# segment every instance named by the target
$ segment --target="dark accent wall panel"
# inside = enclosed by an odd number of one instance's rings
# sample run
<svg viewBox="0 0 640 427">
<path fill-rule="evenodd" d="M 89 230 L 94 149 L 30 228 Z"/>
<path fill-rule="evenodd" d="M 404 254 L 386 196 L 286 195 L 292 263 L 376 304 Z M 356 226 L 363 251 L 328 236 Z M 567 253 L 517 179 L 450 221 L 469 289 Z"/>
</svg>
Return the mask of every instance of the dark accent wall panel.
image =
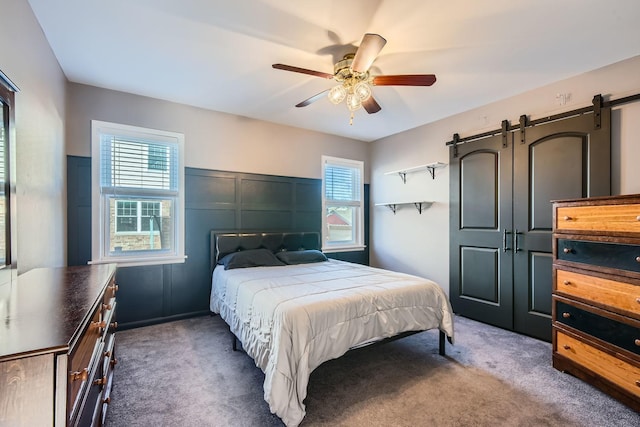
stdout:
<svg viewBox="0 0 640 427">
<path fill-rule="evenodd" d="M 86 265 L 91 257 L 91 159 L 85 157 L 67 156 L 67 235 L 68 265 Z"/>
<path fill-rule="evenodd" d="M 117 279 L 119 285 L 118 304 L 118 323 L 124 329 L 208 313 L 210 289 L 210 250 L 209 233 L 211 229 L 282 231 L 321 231 L 321 180 L 314 179 L 216 171 L 193 168 L 185 168 L 185 250 L 187 257 L 185 263 L 154 266 L 124 267 L 118 268 Z M 68 156 L 68 265 L 85 265 L 91 259 L 91 158 Z M 369 249 L 364 251 L 329 254 L 332 258 L 364 264 L 369 264 Z M 369 243 L 369 186 L 365 184 L 365 245 Z"/>
</svg>

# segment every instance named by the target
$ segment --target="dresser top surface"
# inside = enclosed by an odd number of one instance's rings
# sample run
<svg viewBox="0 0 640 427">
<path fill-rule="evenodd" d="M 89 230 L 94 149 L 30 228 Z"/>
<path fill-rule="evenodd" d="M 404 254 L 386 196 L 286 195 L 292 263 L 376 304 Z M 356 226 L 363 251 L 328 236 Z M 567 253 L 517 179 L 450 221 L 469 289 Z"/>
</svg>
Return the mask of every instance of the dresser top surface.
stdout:
<svg viewBox="0 0 640 427">
<path fill-rule="evenodd" d="M 627 195 L 605 196 L 592 197 L 586 198 L 566 199 L 552 200 L 551 203 L 562 204 L 578 204 L 591 205 L 614 204 L 640 203 L 640 194 L 629 194 Z"/>
<path fill-rule="evenodd" d="M 31 353 L 66 351 L 76 335 L 87 320 L 92 308 L 98 303 L 98 299 L 115 273 L 116 268 L 114 264 L 53 268 L 37 268 L 18 276 L 14 282 L 0 285 L 0 360 L 21 356 Z"/>
</svg>

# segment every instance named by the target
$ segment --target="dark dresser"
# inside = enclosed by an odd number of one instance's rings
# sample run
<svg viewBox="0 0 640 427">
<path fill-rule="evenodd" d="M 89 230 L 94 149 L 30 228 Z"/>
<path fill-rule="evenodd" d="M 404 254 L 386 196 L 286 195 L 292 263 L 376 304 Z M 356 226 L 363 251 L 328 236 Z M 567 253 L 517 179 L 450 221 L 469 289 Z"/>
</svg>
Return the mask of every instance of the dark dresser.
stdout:
<svg viewBox="0 0 640 427">
<path fill-rule="evenodd" d="M 115 317 L 116 303 L 115 264 L 77 267 L 34 269 L 18 277 L 15 283 L 0 285 L 0 313 L 2 317 L 0 327 L 0 426 L 95 426 L 103 423 L 110 398 L 113 369 L 115 365 Z"/>
<path fill-rule="evenodd" d="M 553 366 L 557 369 L 573 374 L 618 399 L 634 409 L 640 412 L 640 195 L 623 196 L 554 201 L 553 205 L 554 219 L 553 254 Z"/>
</svg>

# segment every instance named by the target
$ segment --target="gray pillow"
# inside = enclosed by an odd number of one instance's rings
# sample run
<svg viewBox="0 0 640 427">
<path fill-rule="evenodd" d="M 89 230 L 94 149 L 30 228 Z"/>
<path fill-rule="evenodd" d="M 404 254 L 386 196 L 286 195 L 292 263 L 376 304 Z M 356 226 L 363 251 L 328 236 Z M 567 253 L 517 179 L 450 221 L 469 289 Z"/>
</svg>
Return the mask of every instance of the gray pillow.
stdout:
<svg viewBox="0 0 640 427">
<path fill-rule="evenodd" d="M 289 265 L 320 262 L 327 261 L 327 257 L 320 251 L 316 250 L 302 250 L 300 251 L 284 251 L 276 253 L 276 257 L 281 261 Z"/>
<path fill-rule="evenodd" d="M 244 251 L 240 251 L 228 254 L 219 260 L 218 261 L 218 265 L 223 265 L 225 270 L 231 269 L 264 266 L 281 266 L 286 265 L 281 261 L 268 249 L 263 248 L 261 249 L 253 249 Z"/>
</svg>

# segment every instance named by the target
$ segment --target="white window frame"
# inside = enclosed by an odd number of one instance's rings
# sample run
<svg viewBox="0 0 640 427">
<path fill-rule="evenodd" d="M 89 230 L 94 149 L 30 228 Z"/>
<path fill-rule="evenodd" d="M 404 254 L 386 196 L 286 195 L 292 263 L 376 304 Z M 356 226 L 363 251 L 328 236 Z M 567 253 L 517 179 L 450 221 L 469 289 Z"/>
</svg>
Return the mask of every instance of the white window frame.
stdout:
<svg viewBox="0 0 640 427">
<path fill-rule="evenodd" d="M 116 198 L 115 201 L 116 202 L 115 209 L 115 218 L 116 222 L 115 227 L 115 234 L 120 235 L 148 234 L 150 232 L 142 230 L 142 203 L 153 203 L 158 205 L 161 213 L 162 211 L 162 202 L 158 201 L 152 202 L 153 201 L 144 200 L 120 199 Z M 136 202 L 136 231 L 119 231 L 118 228 L 117 219 L 121 217 L 118 213 L 118 202 Z M 158 229 L 154 229 L 154 233 L 158 233 L 161 231 Z M 126 217 L 131 217 L 127 215 Z"/>
<path fill-rule="evenodd" d="M 365 249 L 364 238 L 364 162 L 362 161 L 341 158 L 322 155 L 322 250 L 327 253 L 334 252 L 361 251 Z M 326 184 L 325 179 L 327 165 L 345 167 L 358 169 L 360 177 L 360 183 L 359 200 L 349 201 L 334 201 L 326 199 Z M 349 206 L 357 209 L 356 217 L 352 225 L 354 233 L 354 240 L 349 243 L 329 241 L 327 218 L 327 208 L 333 206 Z"/>
<path fill-rule="evenodd" d="M 184 229 L 184 134 L 95 120 L 91 120 L 92 189 L 92 259 L 88 264 L 116 263 L 121 266 L 151 265 L 177 263 L 185 262 Z M 155 253 L 151 251 L 139 251 L 117 255 L 110 252 L 108 247 L 110 230 L 109 215 L 109 199 L 114 197 L 113 194 L 102 194 L 100 181 L 101 173 L 101 156 L 100 137 L 104 134 L 133 138 L 149 142 L 177 144 L 178 152 L 177 187 L 179 192 L 174 196 L 175 204 L 173 214 L 173 246 L 169 252 Z M 145 199 L 156 197 L 157 193 L 153 191 L 136 190 L 126 192 L 126 198 L 134 199 L 138 197 Z"/>
</svg>

